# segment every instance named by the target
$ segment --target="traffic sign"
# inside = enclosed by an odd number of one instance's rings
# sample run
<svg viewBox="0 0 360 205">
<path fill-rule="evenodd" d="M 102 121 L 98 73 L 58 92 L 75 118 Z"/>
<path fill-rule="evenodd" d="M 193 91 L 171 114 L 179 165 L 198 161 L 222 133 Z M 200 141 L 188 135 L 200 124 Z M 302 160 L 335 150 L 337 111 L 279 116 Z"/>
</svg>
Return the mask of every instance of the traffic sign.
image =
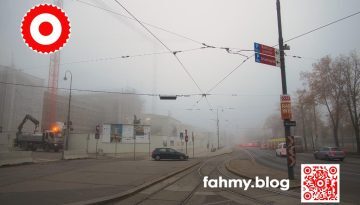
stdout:
<svg viewBox="0 0 360 205">
<path fill-rule="evenodd" d="M 279 49 L 278 49 L 268 46 L 261 44 L 255 42 L 254 45 L 254 50 L 256 53 L 260 53 L 266 55 L 275 57 L 279 57 L 280 54 Z"/>
<path fill-rule="evenodd" d="M 291 99 L 289 95 L 281 95 L 280 99 L 281 101 L 280 105 L 281 115 L 282 120 L 291 120 L 292 116 L 291 103 Z"/>
<path fill-rule="evenodd" d="M 280 60 L 274 57 L 265 55 L 264 54 L 256 53 L 255 54 L 255 62 L 256 62 L 260 63 L 274 66 L 279 67 L 280 67 Z"/>
<path fill-rule="evenodd" d="M 188 142 L 188 135 L 186 135 L 185 138 L 185 142 Z"/>
</svg>

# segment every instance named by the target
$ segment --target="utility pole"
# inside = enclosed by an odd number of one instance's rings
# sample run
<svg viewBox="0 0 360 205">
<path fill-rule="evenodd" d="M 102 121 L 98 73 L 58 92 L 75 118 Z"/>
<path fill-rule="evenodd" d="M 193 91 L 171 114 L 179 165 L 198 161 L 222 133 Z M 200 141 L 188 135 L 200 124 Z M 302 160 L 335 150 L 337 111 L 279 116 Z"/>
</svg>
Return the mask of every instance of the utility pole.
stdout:
<svg viewBox="0 0 360 205">
<path fill-rule="evenodd" d="M 285 68 L 284 49 L 284 45 L 282 33 L 281 16 L 280 4 L 280 0 L 276 0 L 277 14 L 278 25 L 279 41 L 280 59 L 281 67 L 280 65 L 281 71 L 282 89 L 283 95 L 287 95 L 287 91 L 286 76 Z M 290 137 L 291 134 L 290 129 L 289 123 L 285 123 L 290 121 L 291 120 L 285 119 L 284 122 L 285 132 L 285 141 L 288 142 L 288 140 L 286 140 L 286 138 Z M 294 171 L 292 166 L 290 166 L 289 160 L 287 160 L 288 172 L 288 178 L 291 180 L 295 179 L 294 178 Z M 289 158 L 289 156 L 287 153 L 287 157 Z M 288 147 L 288 143 L 287 142 L 287 147 Z"/>
<path fill-rule="evenodd" d="M 192 131 L 192 137 L 193 151 L 193 159 L 194 157 L 194 144 L 195 142 L 194 137 L 194 133 Z"/>
<path fill-rule="evenodd" d="M 217 149 L 219 150 L 220 145 L 219 144 L 219 121 L 218 108 L 217 109 L 217 132 L 218 144 Z"/>
<path fill-rule="evenodd" d="M 136 158 L 136 132 L 135 125 L 137 122 L 136 115 L 134 115 L 133 126 L 133 139 L 134 141 L 133 146 L 134 144 L 133 149 L 133 159 L 135 162 Z"/>
</svg>

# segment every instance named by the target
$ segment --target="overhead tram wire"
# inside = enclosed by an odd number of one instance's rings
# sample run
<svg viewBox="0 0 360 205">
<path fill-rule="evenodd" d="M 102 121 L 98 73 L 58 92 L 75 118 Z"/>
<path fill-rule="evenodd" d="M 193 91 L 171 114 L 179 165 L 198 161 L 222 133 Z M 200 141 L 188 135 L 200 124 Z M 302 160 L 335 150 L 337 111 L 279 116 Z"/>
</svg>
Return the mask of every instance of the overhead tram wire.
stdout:
<svg viewBox="0 0 360 205">
<path fill-rule="evenodd" d="M 201 42 L 186 36 L 163 28 L 143 21 L 141 21 L 142 23 L 162 31 L 166 32 L 184 39 L 186 39 L 195 43 L 202 45 L 203 43 Z M 80 0 L 74 0 L 76 1 L 83 4 L 93 7 L 109 12 L 113 14 L 118 15 L 131 20 L 138 21 L 134 18 L 132 18 L 123 14 L 116 12 L 112 10 L 100 7 L 96 5 L 92 4 L 91 3 Z"/>
<path fill-rule="evenodd" d="M 167 51 L 159 52 L 148 53 L 140 54 L 129 55 L 125 55 L 110 57 L 103 57 L 85 60 L 81 60 L 75 61 L 70 62 L 60 63 L 61 66 L 65 66 L 69 65 L 85 63 L 99 62 L 106 61 L 111 61 L 121 59 L 135 58 L 137 57 L 150 56 L 157 55 L 170 54 L 177 53 L 175 54 L 182 53 L 191 52 L 193 51 L 207 49 L 213 47 L 203 46 L 201 47 L 195 48 L 182 50 L 178 50 L 171 52 Z M 238 52 L 245 51 L 243 50 L 240 51 L 232 51 L 227 53 L 232 54 L 234 54 L 239 55 L 245 57 L 249 57 L 245 55 Z M 47 65 L 42 65 L 38 66 L 31 67 L 28 69 L 25 70 L 30 70 L 43 68 L 49 66 Z"/>
<path fill-rule="evenodd" d="M 125 59 L 139 57 L 156 55 L 169 54 L 174 54 L 172 53 L 174 52 L 164 51 L 164 52 L 145 53 L 143 54 L 126 55 L 111 57 L 103 57 L 92 59 L 75 61 L 62 63 L 59 65 L 64 66 L 75 64 L 88 63 L 96 62 L 109 61 L 121 59 Z M 181 50 L 173 51 L 177 53 L 193 52 L 192 51 L 200 50 L 208 48 L 204 46 L 202 47 L 195 48 L 189 49 Z M 46 65 L 42 66 L 38 66 L 30 68 L 29 70 L 46 67 Z"/>
<path fill-rule="evenodd" d="M 302 34 L 296 36 L 284 41 L 284 43 L 291 41 L 304 36 L 314 32 L 318 30 L 322 29 L 331 25 L 347 19 L 357 15 L 360 14 L 360 11 L 354 13 L 339 19 L 331 22 L 322 26 L 320 26 L 316 28 Z"/>
<path fill-rule="evenodd" d="M 207 48 L 211 48 L 216 49 L 225 50 L 227 53 L 232 54 L 240 55 L 244 57 L 248 57 L 246 55 L 242 54 L 240 52 L 253 51 L 253 50 L 244 49 L 228 47 L 220 46 L 221 47 L 215 46 L 210 46 L 207 44 L 186 36 L 155 25 L 143 21 L 139 21 L 142 23 L 149 26 L 162 31 L 173 35 L 190 41 L 198 44 L 206 46 Z M 98 6 L 82 0 L 74 0 L 85 5 L 89 6 L 108 12 L 122 17 L 130 20 L 137 21 L 135 18 L 130 17 L 118 12 Z"/>
<path fill-rule="evenodd" d="M 75 91 L 81 92 L 98 93 L 116 94 L 125 95 L 130 95 L 145 96 L 149 96 L 154 97 L 161 96 L 162 94 L 142 93 L 129 92 L 111 91 L 100 90 L 82 89 L 73 88 L 70 90 Z M 45 89 L 54 88 L 54 87 L 45 86 L 39 85 L 35 85 L 19 83 L 5 82 L 0 81 L 0 84 L 16 86 L 28 87 L 35 88 Z M 175 96 L 182 97 L 201 96 L 202 96 L 202 94 L 198 94 L 194 93 L 196 94 L 179 94 Z M 71 89 L 69 88 L 61 88 L 57 87 L 56 89 L 60 90 L 64 90 L 67 91 Z"/>
<path fill-rule="evenodd" d="M 202 94 L 203 92 L 199 85 L 198 84 L 187 69 L 181 61 L 176 54 L 177 53 L 173 51 L 167 46 L 152 32 L 140 21 L 129 11 L 118 1 L 117 0 L 113 0 L 118 4 L 133 18 L 148 32 L 157 40 L 165 47 L 168 51 L 173 52 L 174 57 L 175 57 L 183 69 L 192 80 L 197 87 Z"/>
<path fill-rule="evenodd" d="M 238 65 L 229 73 L 219 81 L 210 89 L 206 92 L 209 93 L 219 86 L 223 81 L 224 81 L 233 73 L 239 68 L 246 62 L 251 58 L 255 55 L 254 54 L 248 57 L 244 60 Z"/>
<path fill-rule="evenodd" d="M 344 17 L 331 22 L 327 24 L 323 25 L 311 30 L 296 36 L 284 41 L 284 43 L 294 40 L 307 35 L 314 32 L 339 22 L 349 18 L 357 15 L 360 14 L 360 11 L 354 13 Z M 255 55 L 256 54 L 253 54 L 246 59 L 239 65 L 236 67 L 228 74 L 222 79 L 214 86 L 210 89 L 209 89 L 208 93 L 212 91 L 216 88 L 226 79 L 239 68 L 247 61 Z M 272 46 L 274 47 L 278 45 L 279 44 Z"/>
</svg>

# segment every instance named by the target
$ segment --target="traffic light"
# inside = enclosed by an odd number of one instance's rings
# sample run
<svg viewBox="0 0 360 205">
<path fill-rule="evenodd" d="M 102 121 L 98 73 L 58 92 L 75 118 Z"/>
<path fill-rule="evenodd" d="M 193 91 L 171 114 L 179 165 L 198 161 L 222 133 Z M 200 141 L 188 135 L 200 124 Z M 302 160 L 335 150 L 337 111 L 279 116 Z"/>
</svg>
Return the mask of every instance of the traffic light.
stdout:
<svg viewBox="0 0 360 205">
<path fill-rule="evenodd" d="M 100 125 L 96 125 L 95 134 L 95 139 L 99 139 L 100 137 Z"/>
</svg>

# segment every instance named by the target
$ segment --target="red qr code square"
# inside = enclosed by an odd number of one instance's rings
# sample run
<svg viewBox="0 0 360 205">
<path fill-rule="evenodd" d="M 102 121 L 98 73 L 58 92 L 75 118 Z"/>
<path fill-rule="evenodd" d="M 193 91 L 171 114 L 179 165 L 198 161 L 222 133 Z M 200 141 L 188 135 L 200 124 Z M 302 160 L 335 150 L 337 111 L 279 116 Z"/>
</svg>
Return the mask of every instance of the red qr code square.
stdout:
<svg viewBox="0 0 360 205">
<path fill-rule="evenodd" d="M 301 203 L 340 203 L 340 169 L 339 164 L 301 164 Z"/>
</svg>

